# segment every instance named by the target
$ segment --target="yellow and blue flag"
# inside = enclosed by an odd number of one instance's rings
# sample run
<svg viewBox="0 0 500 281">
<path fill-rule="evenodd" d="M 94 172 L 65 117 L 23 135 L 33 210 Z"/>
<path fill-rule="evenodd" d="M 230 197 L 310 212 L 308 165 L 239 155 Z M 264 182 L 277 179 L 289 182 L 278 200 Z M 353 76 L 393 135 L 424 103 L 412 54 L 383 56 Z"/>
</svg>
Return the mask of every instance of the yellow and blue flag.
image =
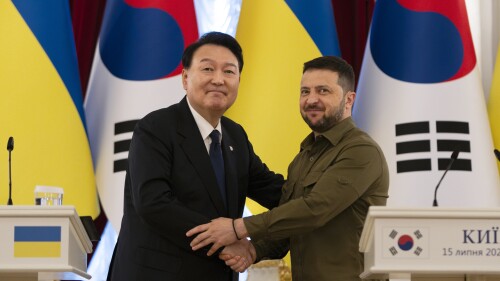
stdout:
<svg viewBox="0 0 500 281">
<path fill-rule="evenodd" d="M 61 226 L 14 226 L 14 258 L 54 258 L 61 257 Z"/>
<path fill-rule="evenodd" d="M 488 104 L 488 110 L 489 118 L 494 144 L 496 149 L 500 150 L 500 47 L 497 52 L 495 68 L 493 76 L 492 84 Z M 500 170 L 500 162 L 499 160 L 498 165 L 499 172 Z"/>
<path fill-rule="evenodd" d="M 91 154 L 86 132 L 80 81 L 68 1 L 25 1 L 14 0 L 0 2 L 0 141 L 13 136 L 15 145 L 12 155 L 12 196 L 14 205 L 34 205 L 34 189 L 36 185 L 58 186 L 64 188 L 63 204 L 75 206 L 79 214 L 96 217 L 99 213 Z M 7 153 L 5 149 L 0 158 L 6 161 L 0 161 L 0 180 L 6 188 L 8 178 Z M 7 202 L 7 188 L 0 189 L 0 201 Z"/>
<path fill-rule="evenodd" d="M 323 55 L 340 55 L 336 29 L 331 1 L 327 0 L 302 1 L 297 0 L 254 0 L 243 1 L 236 36 L 242 47 L 246 63 L 242 74 L 238 97 L 235 103 L 228 111 L 226 115 L 243 125 L 257 153 L 272 170 L 285 174 L 289 163 L 299 151 L 301 141 L 311 131 L 300 116 L 299 108 L 300 82 L 304 62 Z M 252 213 L 259 213 L 265 209 L 250 200 L 246 205 Z"/>
</svg>

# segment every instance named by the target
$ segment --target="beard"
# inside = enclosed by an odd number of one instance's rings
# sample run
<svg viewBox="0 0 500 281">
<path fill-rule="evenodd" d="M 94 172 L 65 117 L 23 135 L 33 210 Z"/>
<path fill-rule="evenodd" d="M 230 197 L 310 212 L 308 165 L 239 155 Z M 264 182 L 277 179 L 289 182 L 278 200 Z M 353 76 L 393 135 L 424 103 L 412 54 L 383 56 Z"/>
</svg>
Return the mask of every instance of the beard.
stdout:
<svg viewBox="0 0 500 281">
<path fill-rule="evenodd" d="M 313 132 L 321 133 L 325 132 L 343 120 L 343 114 L 345 107 L 345 95 L 339 106 L 333 111 L 331 115 L 325 114 L 321 120 L 317 121 L 314 125 L 310 119 L 309 119 L 305 113 L 301 114 L 303 119 Z M 308 109 L 315 109 L 319 107 L 316 105 L 313 105 L 304 107 L 304 111 Z"/>
</svg>

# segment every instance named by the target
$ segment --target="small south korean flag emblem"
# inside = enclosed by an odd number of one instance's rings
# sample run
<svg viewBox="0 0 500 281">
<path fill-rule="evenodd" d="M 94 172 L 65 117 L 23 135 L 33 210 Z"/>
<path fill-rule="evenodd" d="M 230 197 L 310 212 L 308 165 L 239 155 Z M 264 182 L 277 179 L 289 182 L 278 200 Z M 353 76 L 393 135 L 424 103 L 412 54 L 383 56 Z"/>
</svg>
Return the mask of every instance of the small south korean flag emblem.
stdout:
<svg viewBox="0 0 500 281">
<path fill-rule="evenodd" d="M 428 258 L 428 231 L 424 228 L 387 228 L 382 231 L 384 236 L 383 241 L 384 246 L 383 255 L 386 258 Z"/>
</svg>

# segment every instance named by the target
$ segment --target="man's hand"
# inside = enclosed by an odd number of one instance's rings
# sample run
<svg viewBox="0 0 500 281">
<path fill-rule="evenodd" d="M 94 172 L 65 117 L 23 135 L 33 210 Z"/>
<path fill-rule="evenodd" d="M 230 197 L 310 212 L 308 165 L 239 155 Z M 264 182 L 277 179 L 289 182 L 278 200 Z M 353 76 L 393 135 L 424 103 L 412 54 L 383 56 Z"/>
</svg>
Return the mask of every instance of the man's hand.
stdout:
<svg viewBox="0 0 500 281">
<path fill-rule="evenodd" d="M 246 270 L 249 266 L 255 262 L 256 258 L 256 254 L 255 249 L 251 243 L 247 239 L 243 239 L 225 247 L 223 251 L 219 254 L 219 258 L 225 261 L 226 265 L 228 265 L 233 270 L 237 272 L 242 272 Z"/>
<path fill-rule="evenodd" d="M 212 247 L 210 249 L 207 254 L 209 256 L 216 252 L 220 247 L 229 245 L 237 241 L 236 235 L 233 229 L 233 223 L 232 219 L 226 218 L 217 218 L 206 224 L 200 225 L 190 230 L 185 234 L 190 237 L 196 234 L 197 235 L 190 244 L 193 250 L 195 251 L 203 247 L 213 243 Z"/>
</svg>

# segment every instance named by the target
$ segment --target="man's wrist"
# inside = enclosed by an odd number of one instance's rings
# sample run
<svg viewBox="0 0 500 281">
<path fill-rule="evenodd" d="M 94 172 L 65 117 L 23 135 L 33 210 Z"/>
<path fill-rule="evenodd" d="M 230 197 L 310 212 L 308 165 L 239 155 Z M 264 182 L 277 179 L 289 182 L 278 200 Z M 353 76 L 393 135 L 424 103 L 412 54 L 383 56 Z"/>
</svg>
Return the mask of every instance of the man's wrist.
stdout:
<svg viewBox="0 0 500 281">
<path fill-rule="evenodd" d="M 238 238 L 240 239 L 248 237 L 248 233 L 246 227 L 244 223 L 243 218 L 239 218 L 234 221 L 235 232 L 236 232 Z"/>
<path fill-rule="evenodd" d="M 238 234 L 235 227 L 235 220 L 237 219 L 233 219 L 232 222 L 232 224 L 233 230 L 237 240 L 241 240 L 241 239 Z"/>
</svg>

